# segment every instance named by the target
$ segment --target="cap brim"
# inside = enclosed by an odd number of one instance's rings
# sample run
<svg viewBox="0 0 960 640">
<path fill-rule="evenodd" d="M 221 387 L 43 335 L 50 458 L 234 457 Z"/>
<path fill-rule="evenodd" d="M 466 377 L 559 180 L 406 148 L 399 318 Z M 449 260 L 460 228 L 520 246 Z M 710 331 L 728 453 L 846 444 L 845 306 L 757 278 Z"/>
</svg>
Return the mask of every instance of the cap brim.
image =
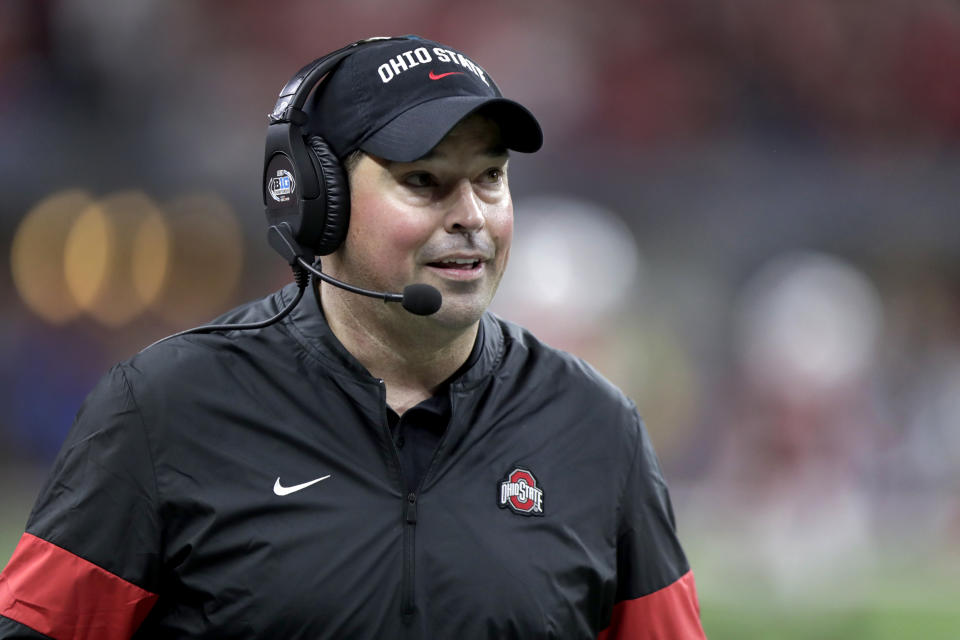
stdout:
<svg viewBox="0 0 960 640">
<path fill-rule="evenodd" d="M 509 99 L 480 96 L 449 96 L 428 101 L 415 106 L 402 113 L 362 141 L 358 147 L 365 152 L 394 162 L 411 162 L 426 155 L 464 118 L 481 109 L 500 126 L 502 144 L 510 149 L 522 152 L 536 152 L 542 145 L 542 131 L 536 119 L 525 107 Z"/>
</svg>

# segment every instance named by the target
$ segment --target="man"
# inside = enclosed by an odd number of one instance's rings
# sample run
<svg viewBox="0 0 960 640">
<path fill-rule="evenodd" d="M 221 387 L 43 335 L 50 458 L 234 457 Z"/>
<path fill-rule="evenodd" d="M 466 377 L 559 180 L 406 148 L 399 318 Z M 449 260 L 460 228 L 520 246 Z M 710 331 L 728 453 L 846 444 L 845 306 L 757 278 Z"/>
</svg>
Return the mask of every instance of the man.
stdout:
<svg viewBox="0 0 960 640">
<path fill-rule="evenodd" d="M 443 301 L 435 314 L 421 315 L 325 284 L 317 285 L 289 315 L 267 327 L 263 322 L 297 299 L 295 285 L 227 314 L 225 321 L 258 323 L 258 328 L 179 336 L 152 347 L 112 369 L 86 401 L 29 519 L 19 546 L 0 578 L 0 638 L 703 638 L 692 574 L 677 540 L 669 498 L 650 440 L 632 403 L 584 362 L 544 345 L 523 329 L 486 312 L 506 266 L 512 235 L 508 150 L 535 151 L 541 144 L 540 126 L 524 107 L 502 98 L 483 68 L 461 53 L 434 42 L 407 38 L 364 43 L 348 54 L 320 85 L 307 108 L 307 136 L 316 150 L 316 134 L 349 172 L 350 216 L 345 239 L 323 260 L 326 273 L 356 286 L 390 292 L 415 282 L 438 289 Z M 299 166 L 268 188 L 285 207 L 307 170 Z M 275 166 L 268 146 L 268 181 Z"/>
</svg>

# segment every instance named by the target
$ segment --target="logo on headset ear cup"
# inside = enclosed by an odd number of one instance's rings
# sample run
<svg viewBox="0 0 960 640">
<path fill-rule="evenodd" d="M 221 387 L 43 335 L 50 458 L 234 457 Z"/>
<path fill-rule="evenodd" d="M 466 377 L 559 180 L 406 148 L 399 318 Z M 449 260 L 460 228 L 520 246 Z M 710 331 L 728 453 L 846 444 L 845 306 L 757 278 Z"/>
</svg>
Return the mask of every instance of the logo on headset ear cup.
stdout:
<svg viewBox="0 0 960 640">
<path fill-rule="evenodd" d="M 276 202 L 287 202 L 296 189 L 296 182 L 292 173 L 284 169 L 278 169 L 275 176 L 268 177 L 268 181 L 266 187 L 269 194 Z"/>
<path fill-rule="evenodd" d="M 350 206 L 349 185 L 346 174 L 339 160 L 321 136 L 311 136 L 307 141 L 311 159 L 318 178 L 320 193 L 318 197 L 325 200 L 325 219 L 317 234 L 311 238 L 298 238 L 302 244 L 312 247 L 318 255 L 326 255 L 336 250 L 345 239 L 349 221 Z"/>
<path fill-rule="evenodd" d="M 264 175 L 264 203 L 269 210 L 282 211 L 296 206 L 295 199 L 300 196 L 300 189 L 294 174 L 294 167 L 290 159 L 283 153 L 275 153 L 267 165 Z"/>
</svg>

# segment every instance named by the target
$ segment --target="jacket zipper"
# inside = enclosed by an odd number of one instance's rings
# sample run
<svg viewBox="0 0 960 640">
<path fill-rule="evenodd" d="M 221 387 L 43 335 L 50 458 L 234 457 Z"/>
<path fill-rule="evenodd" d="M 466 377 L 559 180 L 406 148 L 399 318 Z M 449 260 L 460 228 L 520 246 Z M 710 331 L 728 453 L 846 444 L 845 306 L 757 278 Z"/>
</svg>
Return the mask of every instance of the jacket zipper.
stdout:
<svg viewBox="0 0 960 640">
<path fill-rule="evenodd" d="M 446 434 L 446 432 L 426 471 L 420 479 L 416 492 L 407 492 L 404 513 L 404 537 L 403 580 L 401 605 L 402 609 L 402 617 L 405 623 L 410 623 L 415 612 L 414 594 L 415 590 L 415 526 L 417 522 L 417 507 L 418 493 L 435 465 L 437 456 Z M 451 406 L 450 421 L 452 424 L 453 418 L 454 395 L 452 387 L 449 389 Z M 399 453 L 394 442 L 394 451 L 401 473 L 401 482 L 404 482 Z M 381 379 L 381 385 L 384 390 L 384 402 L 386 407 L 385 394 L 385 385 Z M 451 427 L 448 423 L 447 430 Z"/>
<path fill-rule="evenodd" d="M 404 531 L 403 583 L 402 588 L 402 616 L 408 620 L 414 614 L 415 608 L 414 598 L 415 584 L 415 527 L 417 519 L 417 494 L 411 491 L 406 497 Z"/>
<path fill-rule="evenodd" d="M 413 492 L 408 492 L 404 478 L 401 459 L 390 429 L 386 414 L 386 389 L 384 381 L 380 378 L 379 383 L 383 405 L 383 424 L 386 436 L 390 441 L 398 472 L 401 488 L 405 495 L 404 499 L 402 516 L 403 520 L 402 551 L 401 611 L 404 622 L 410 622 L 415 610 L 414 594 L 415 590 L 415 527 L 417 520 L 417 494 Z"/>
</svg>

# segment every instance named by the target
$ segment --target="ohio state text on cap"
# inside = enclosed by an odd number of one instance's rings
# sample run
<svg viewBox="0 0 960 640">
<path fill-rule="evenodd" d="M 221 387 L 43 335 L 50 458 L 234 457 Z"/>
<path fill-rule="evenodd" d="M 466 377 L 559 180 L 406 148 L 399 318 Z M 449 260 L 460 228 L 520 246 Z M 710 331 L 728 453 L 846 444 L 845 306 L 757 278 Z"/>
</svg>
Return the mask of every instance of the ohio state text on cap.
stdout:
<svg viewBox="0 0 960 640">
<path fill-rule="evenodd" d="M 441 44 L 414 36 L 403 40 L 389 40 L 367 44 L 345 59 L 320 86 L 304 107 L 310 118 L 306 128 L 309 133 L 322 136 L 340 159 L 357 149 L 391 161 L 406 162 L 425 156 L 462 119 L 480 109 L 499 125 L 503 144 L 510 149 L 523 152 L 534 152 L 542 146 L 542 131 L 535 117 L 519 103 L 505 98 L 485 70 L 464 54 Z"/>
</svg>

